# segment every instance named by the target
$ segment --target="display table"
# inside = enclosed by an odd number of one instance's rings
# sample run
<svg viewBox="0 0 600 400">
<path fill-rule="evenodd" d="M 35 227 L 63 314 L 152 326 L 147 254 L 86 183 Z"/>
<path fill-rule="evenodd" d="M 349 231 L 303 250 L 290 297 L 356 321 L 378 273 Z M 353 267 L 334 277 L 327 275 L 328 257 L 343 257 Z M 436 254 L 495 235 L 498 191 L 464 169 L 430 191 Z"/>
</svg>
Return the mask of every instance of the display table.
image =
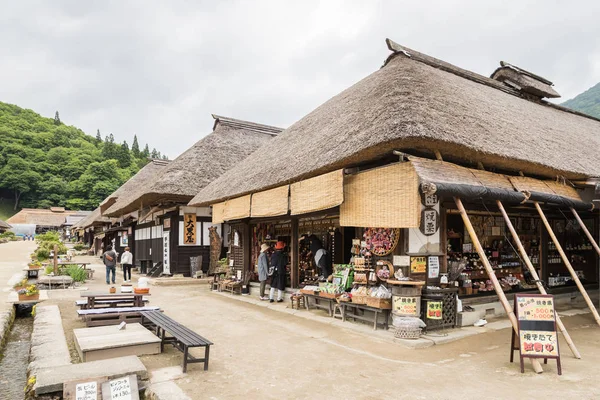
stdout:
<svg viewBox="0 0 600 400">
<path fill-rule="evenodd" d="M 342 302 L 339 304 L 342 314 L 342 321 L 346 321 L 349 317 L 350 319 L 364 321 L 373 323 L 373 329 L 376 330 L 378 325 L 382 325 L 387 331 L 389 316 L 391 310 L 372 307 L 366 305 L 347 302 Z M 365 315 L 365 311 L 373 312 L 373 315 Z M 383 315 L 383 321 L 378 321 L 379 315 Z"/>
<path fill-rule="evenodd" d="M 312 306 L 315 308 L 324 310 L 328 312 L 329 316 L 333 316 L 333 311 L 336 300 L 319 296 L 319 295 L 304 294 L 304 301 L 306 309 L 309 310 L 311 305 L 309 299 L 313 298 L 313 302 Z"/>
</svg>

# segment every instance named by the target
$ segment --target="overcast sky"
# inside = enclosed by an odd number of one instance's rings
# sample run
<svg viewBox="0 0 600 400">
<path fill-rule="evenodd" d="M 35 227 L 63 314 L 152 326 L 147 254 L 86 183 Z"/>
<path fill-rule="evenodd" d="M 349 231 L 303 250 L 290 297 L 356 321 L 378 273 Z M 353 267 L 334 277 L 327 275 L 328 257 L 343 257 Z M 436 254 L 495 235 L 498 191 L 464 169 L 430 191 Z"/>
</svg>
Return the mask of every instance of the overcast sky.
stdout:
<svg viewBox="0 0 600 400">
<path fill-rule="evenodd" d="M 484 75 L 490 75 L 502 59 L 552 80 L 564 101 L 600 82 L 600 1 L 392 1 L 156 1 L 61 1 L 0 0 L 0 101 L 16 104 L 52 118 L 57 109 L 64 123 L 74 125 L 93 135 L 99 128 L 103 136 L 112 132 L 118 141 L 127 140 L 130 144 L 134 134 L 173 159 L 212 129 L 212 113 L 284 127 L 289 126 L 323 102 L 379 68 L 389 52 L 384 41 L 386 36 L 401 44 Z"/>
</svg>

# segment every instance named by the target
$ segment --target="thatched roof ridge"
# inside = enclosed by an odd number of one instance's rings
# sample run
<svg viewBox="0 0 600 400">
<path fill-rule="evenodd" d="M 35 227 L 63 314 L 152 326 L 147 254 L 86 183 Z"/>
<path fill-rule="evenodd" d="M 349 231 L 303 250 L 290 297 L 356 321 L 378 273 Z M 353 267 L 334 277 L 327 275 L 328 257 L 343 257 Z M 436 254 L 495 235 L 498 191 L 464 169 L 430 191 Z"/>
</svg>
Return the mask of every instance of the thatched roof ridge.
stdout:
<svg viewBox="0 0 600 400">
<path fill-rule="evenodd" d="M 34 224 L 39 226 L 54 227 L 60 227 L 65 221 L 67 216 L 74 215 L 80 212 L 78 211 L 66 210 L 62 207 L 53 207 L 49 209 L 41 209 L 23 208 L 16 214 L 10 217 L 6 222 L 10 224 Z"/>
<path fill-rule="evenodd" d="M 88 216 L 78 222 L 74 225 L 73 225 L 72 229 L 85 229 L 91 227 L 95 225 L 101 225 L 105 223 L 110 223 L 111 219 L 107 217 L 102 215 L 100 207 L 95 208 Z"/>
<path fill-rule="evenodd" d="M 117 217 L 136 210 L 143 206 L 172 203 L 186 203 L 203 188 L 230 168 L 267 143 L 283 129 L 279 128 L 220 116 L 212 114 L 215 121 L 212 132 L 200 140 L 174 160 L 158 175 L 153 179 L 146 182 L 130 196 L 121 198 L 104 214 Z"/>
<path fill-rule="evenodd" d="M 148 163 L 100 204 L 101 213 L 104 214 L 121 198 L 122 198 L 121 204 L 126 204 L 127 199 L 135 195 L 135 192 L 147 182 L 156 177 L 157 174 L 166 166 L 171 162 L 169 160 L 151 159 Z"/>
<path fill-rule="evenodd" d="M 9 224 L 1 220 L 0 221 L 0 228 L 4 229 L 8 229 L 13 228 Z"/>
<path fill-rule="evenodd" d="M 204 205 L 293 182 L 390 155 L 393 150 L 419 150 L 431 153 L 438 149 L 450 161 L 462 163 L 482 162 L 490 167 L 548 177 L 563 175 L 568 178 L 600 176 L 600 124 L 596 119 L 582 117 L 555 106 L 524 99 L 518 91 L 498 81 L 464 70 L 428 56 L 404 48 L 395 50 L 382 68 L 326 102 L 273 139 L 268 146 L 260 149 L 210 184 L 191 201 L 189 205 Z"/>
</svg>

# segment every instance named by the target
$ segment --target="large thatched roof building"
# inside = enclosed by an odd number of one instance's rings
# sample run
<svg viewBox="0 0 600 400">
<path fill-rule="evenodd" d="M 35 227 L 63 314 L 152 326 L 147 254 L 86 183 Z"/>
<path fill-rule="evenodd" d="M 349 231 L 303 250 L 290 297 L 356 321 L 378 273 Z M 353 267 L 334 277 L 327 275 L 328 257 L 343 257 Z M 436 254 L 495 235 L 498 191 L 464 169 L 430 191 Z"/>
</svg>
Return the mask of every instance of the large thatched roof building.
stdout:
<svg viewBox="0 0 600 400">
<path fill-rule="evenodd" d="M 11 226 L 5 222 L 1 220 L 0 221 L 0 232 L 6 231 L 7 230 L 11 228 Z"/>
<path fill-rule="evenodd" d="M 12 225 L 35 225 L 37 233 L 49 230 L 59 230 L 69 216 L 78 215 L 82 212 L 67 210 L 63 207 L 52 207 L 48 209 L 39 209 L 23 208 L 16 214 L 9 218 L 6 222 Z"/>
<path fill-rule="evenodd" d="M 155 205 L 184 204 L 190 200 L 203 188 L 230 168 L 262 146 L 279 133 L 282 129 L 271 126 L 214 115 L 215 122 L 212 133 L 195 143 L 191 148 L 184 152 L 152 179 L 147 179 L 136 181 L 134 186 L 128 190 L 129 194 L 120 198 L 102 214 L 117 217 L 142 208 Z"/>
<path fill-rule="evenodd" d="M 213 182 L 191 201 L 190 205 L 203 205 L 292 182 L 363 162 L 389 156 L 392 150 L 419 149 L 429 155 L 435 150 L 443 150 L 445 160 L 476 164 L 480 162 L 501 169 L 552 178 L 558 175 L 573 179 L 600 175 L 600 121 L 544 101 L 539 95 L 555 97 L 555 92 L 546 81 L 534 80 L 531 74 L 518 74 L 520 81 L 508 75 L 515 72 L 515 68 L 507 64 L 494 73 L 497 79 L 485 77 L 387 41 L 392 52 L 382 68 L 326 102 L 284 131 L 265 148 L 260 149 Z M 536 81 L 534 86 L 523 80 Z"/>
</svg>

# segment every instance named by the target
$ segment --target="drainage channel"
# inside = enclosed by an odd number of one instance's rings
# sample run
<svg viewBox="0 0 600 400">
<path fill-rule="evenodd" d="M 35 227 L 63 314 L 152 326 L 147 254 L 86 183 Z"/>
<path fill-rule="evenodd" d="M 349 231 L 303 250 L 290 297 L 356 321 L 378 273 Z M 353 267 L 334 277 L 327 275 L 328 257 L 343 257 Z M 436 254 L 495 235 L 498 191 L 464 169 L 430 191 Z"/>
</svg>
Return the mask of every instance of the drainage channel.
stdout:
<svg viewBox="0 0 600 400">
<path fill-rule="evenodd" d="M 17 306 L 15 319 L 6 343 L 4 348 L 0 350 L 0 398 L 4 398 L 14 400 L 21 400 L 25 398 L 24 390 L 27 379 L 27 369 L 29 361 L 30 347 L 30 342 L 33 326 L 33 319 L 31 316 L 32 306 Z"/>
</svg>

